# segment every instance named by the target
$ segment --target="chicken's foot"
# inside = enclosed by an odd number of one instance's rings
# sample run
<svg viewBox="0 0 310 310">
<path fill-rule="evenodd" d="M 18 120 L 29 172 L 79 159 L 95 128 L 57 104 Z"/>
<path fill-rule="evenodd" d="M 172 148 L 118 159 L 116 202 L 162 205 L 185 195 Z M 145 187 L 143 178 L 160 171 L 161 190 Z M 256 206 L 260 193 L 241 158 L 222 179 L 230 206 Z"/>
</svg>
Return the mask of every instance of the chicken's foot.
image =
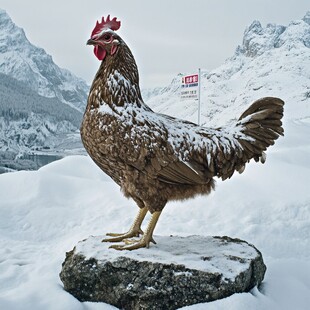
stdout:
<svg viewBox="0 0 310 310">
<path fill-rule="evenodd" d="M 125 239 L 135 237 L 139 237 L 140 234 L 144 234 L 141 228 L 141 225 L 144 219 L 147 212 L 148 211 L 146 207 L 140 209 L 138 214 L 135 219 L 134 222 L 128 232 L 124 233 L 107 233 L 106 235 L 112 237 L 110 238 L 105 238 L 101 241 L 104 242 L 119 242 Z"/>
<path fill-rule="evenodd" d="M 148 248 L 151 242 L 156 243 L 153 238 L 153 232 L 157 223 L 158 220 L 161 213 L 161 211 L 158 211 L 153 213 L 149 223 L 145 232 L 143 235 L 140 240 L 133 240 L 135 239 L 128 240 L 124 240 L 125 244 L 123 245 L 113 245 L 109 247 L 118 250 L 133 250 L 144 247 Z"/>
</svg>

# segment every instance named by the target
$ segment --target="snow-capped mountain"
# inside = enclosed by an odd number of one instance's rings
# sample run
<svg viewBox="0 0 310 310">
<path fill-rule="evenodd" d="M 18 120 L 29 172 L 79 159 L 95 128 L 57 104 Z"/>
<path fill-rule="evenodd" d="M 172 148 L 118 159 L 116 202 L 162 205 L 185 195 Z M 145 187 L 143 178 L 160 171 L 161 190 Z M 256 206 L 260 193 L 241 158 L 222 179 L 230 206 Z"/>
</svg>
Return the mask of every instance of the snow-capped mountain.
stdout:
<svg viewBox="0 0 310 310">
<path fill-rule="evenodd" d="M 293 21 L 287 26 L 272 24 L 262 27 L 259 21 L 255 21 L 245 30 L 242 44 L 238 46 L 233 56 L 227 60 L 222 66 L 210 72 L 202 74 L 202 86 L 201 103 L 202 123 L 207 126 L 219 126 L 234 119 L 239 117 L 240 113 L 252 102 L 260 97 L 271 96 L 277 96 L 285 101 L 285 119 L 303 119 L 310 118 L 310 11 L 300 20 Z M 156 111 L 180 117 L 197 123 L 197 101 L 180 101 L 180 93 L 181 79 L 178 75 L 168 87 L 153 92 L 149 90 L 143 93 L 148 104 Z"/>
<path fill-rule="evenodd" d="M 44 49 L 35 46 L 29 42 L 23 29 L 15 25 L 5 10 L 0 9 L 0 72 L 25 83 L 30 88 L 43 97 L 52 98 L 56 98 L 65 103 L 81 111 L 84 109 L 87 97 L 87 93 L 89 88 L 83 80 L 75 76 L 67 70 L 59 67 L 54 63 L 52 57 L 46 53 Z"/>
<path fill-rule="evenodd" d="M 82 115 L 87 99 L 88 86 L 83 80 L 75 76 L 67 70 L 59 68 L 53 61 L 51 56 L 42 49 L 31 44 L 22 29 L 16 26 L 6 12 L 0 9 L 0 166 L 4 164 L 8 167 L 16 168 L 16 161 L 21 154 L 43 150 L 52 150 L 60 151 L 65 148 L 64 143 L 71 145 L 67 147 L 81 147 L 81 142 L 78 133 L 72 136 L 72 133 L 77 132 L 80 126 Z"/>
<path fill-rule="evenodd" d="M 61 102 L 56 98 L 47 98 L 39 95 L 34 91 L 28 88 L 24 83 L 0 73 L 0 151 L 6 151 L 25 152 L 32 150 L 43 148 L 51 148 L 55 145 L 50 145 L 46 140 L 49 136 L 62 134 L 76 131 L 80 125 L 82 115 L 79 111 Z"/>
</svg>

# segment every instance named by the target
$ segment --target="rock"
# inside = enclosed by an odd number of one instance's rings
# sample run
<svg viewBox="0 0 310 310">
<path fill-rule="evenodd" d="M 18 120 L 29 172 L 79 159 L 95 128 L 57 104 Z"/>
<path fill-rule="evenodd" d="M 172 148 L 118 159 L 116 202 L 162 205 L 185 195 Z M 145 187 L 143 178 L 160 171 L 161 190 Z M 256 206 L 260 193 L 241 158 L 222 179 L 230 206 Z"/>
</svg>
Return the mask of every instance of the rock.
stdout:
<svg viewBox="0 0 310 310">
<path fill-rule="evenodd" d="M 92 236 L 87 239 L 79 242 L 73 250 L 67 253 L 60 276 L 66 290 L 81 301 L 104 302 L 115 306 L 121 309 L 150 309 L 174 309 L 193 304 L 211 301 L 229 296 L 235 293 L 246 292 L 262 282 L 266 269 L 261 253 L 252 245 L 244 241 L 227 237 L 208 237 L 198 236 L 180 237 L 172 236 L 168 237 L 156 236 L 157 245 L 153 245 L 148 249 L 144 248 L 133 251 L 117 251 L 107 247 L 111 244 L 101 243 L 102 236 Z"/>
</svg>

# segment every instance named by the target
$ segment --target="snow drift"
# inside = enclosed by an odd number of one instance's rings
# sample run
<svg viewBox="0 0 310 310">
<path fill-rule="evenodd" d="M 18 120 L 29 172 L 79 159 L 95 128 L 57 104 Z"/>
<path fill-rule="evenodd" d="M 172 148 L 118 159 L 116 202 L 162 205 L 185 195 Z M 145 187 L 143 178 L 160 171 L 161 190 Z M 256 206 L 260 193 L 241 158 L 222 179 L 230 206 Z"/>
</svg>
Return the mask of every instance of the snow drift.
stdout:
<svg viewBox="0 0 310 310">
<path fill-rule="evenodd" d="M 287 125 L 287 135 L 279 141 L 268 153 L 267 162 L 263 165 L 254 163 L 249 165 L 243 174 L 234 176 L 231 180 L 223 182 L 218 181 L 217 189 L 210 196 L 197 198 L 183 202 L 175 202 L 167 204 L 154 235 L 227 235 L 244 239 L 258 247 L 262 251 L 267 267 L 267 272 L 261 290 L 254 289 L 251 294 L 242 294 L 209 304 L 207 308 L 216 309 L 306 309 L 310 301 L 310 250 L 310 193 L 308 188 L 310 183 L 310 148 L 307 138 L 310 134 L 310 123 L 302 122 L 295 122 Z M 112 309 L 107 305 L 87 304 L 80 303 L 63 290 L 58 276 L 66 251 L 70 250 L 77 242 L 91 235 L 98 235 L 111 231 L 128 229 L 137 210 L 134 202 L 124 198 L 120 192 L 118 186 L 102 173 L 88 157 L 80 156 L 71 156 L 55 162 L 36 171 L 9 173 L 0 176 L 0 308 L 5 309 L 55 309 L 55 303 L 57 299 L 57 309 Z M 190 309 L 204 309 L 206 305 L 194 305 Z"/>
</svg>

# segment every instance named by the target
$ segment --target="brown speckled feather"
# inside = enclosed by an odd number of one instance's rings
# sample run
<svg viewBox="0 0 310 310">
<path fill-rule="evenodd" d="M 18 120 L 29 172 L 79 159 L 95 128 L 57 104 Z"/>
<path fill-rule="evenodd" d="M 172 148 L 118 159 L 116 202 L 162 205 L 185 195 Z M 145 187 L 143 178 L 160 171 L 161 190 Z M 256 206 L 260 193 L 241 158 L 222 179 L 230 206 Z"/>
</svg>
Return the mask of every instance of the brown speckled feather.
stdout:
<svg viewBox="0 0 310 310">
<path fill-rule="evenodd" d="M 214 187 L 214 176 L 224 179 L 230 178 L 235 171 L 243 171 L 246 163 L 253 158 L 257 160 L 261 157 L 268 146 L 272 145 L 279 135 L 283 134 L 281 119 L 283 115 L 283 101 L 276 98 L 263 98 L 253 103 L 241 116 L 234 126 L 211 129 L 199 126 L 189 122 L 153 112 L 143 101 L 140 92 L 138 70 L 132 54 L 126 44 L 117 34 L 113 33 L 113 37 L 120 42 L 117 52 L 113 55 L 108 53 L 102 62 L 91 87 L 86 110 L 81 128 L 82 140 L 87 151 L 99 167 L 111 177 L 119 185 L 126 196 L 138 201 L 139 208 L 146 206 L 152 212 L 162 210 L 168 200 L 189 198 L 199 194 L 208 194 Z"/>
</svg>

